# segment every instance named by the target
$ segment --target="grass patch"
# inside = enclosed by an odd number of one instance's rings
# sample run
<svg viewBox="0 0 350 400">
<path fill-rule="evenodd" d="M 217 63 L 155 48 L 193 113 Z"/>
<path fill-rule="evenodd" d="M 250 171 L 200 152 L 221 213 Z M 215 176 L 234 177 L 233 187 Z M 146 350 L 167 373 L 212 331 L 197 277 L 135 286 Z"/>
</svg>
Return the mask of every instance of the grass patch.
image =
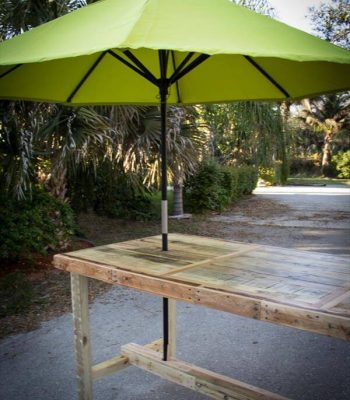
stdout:
<svg viewBox="0 0 350 400">
<path fill-rule="evenodd" d="M 330 178 L 314 177 L 293 177 L 288 179 L 287 184 L 288 185 L 311 185 L 309 186 L 316 185 L 343 185 L 350 186 L 350 180 L 348 179 L 334 179 Z"/>
</svg>

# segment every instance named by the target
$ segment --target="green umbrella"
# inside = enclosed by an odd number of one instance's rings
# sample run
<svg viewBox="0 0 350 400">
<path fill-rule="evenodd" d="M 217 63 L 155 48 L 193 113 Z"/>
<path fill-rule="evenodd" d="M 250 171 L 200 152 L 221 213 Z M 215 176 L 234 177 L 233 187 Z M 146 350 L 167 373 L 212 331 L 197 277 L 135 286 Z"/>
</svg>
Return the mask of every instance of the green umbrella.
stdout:
<svg viewBox="0 0 350 400">
<path fill-rule="evenodd" d="M 161 104 L 162 136 L 162 248 L 167 251 L 166 115 L 166 103 L 179 104 L 222 102 L 240 100 L 282 100 L 350 89 L 350 53 L 345 50 L 267 17 L 255 13 L 226 0 L 101 0 L 0 44 L 0 98 L 56 102 L 72 105 L 101 104 Z M 164 346 L 165 351 L 167 346 L 167 301 L 165 298 Z"/>
</svg>

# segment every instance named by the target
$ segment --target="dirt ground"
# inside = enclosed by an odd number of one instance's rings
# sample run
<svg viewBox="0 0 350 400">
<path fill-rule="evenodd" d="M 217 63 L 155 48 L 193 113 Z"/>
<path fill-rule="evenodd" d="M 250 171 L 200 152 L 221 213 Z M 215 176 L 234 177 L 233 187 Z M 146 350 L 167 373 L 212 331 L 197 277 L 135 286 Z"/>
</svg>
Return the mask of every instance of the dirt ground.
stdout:
<svg viewBox="0 0 350 400">
<path fill-rule="evenodd" d="M 287 188 L 258 188 L 253 196 L 248 196 L 223 213 L 211 213 L 177 221 L 170 220 L 169 231 L 207 236 L 252 243 L 253 242 L 278 246 L 333 253 L 341 255 L 350 255 L 350 188 L 320 188 L 308 187 L 302 188 L 291 187 Z M 17 265 L 15 269 L 24 272 L 31 284 L 33 291 L 32 303 L 24 312 L 0 318 L 0 339 L 12 334 L 33 330 L 39 327 L 41 322 L 70 311 L 70 288 L 69 275 L 52 267 L 52 254 L 37 260 L 30 265 Z M 79 215 L 79 225 L 87 240 L 78 240 L 75 244 L 76 248 L 88 246 L 92 243 L 98 245 L 159 234 L 159 221 L 146 222 L 126 221 L 101 217 L 91 214 Z M 90 279 L 90 302 L 109 289 L 109 285 Z"/>
</svg>

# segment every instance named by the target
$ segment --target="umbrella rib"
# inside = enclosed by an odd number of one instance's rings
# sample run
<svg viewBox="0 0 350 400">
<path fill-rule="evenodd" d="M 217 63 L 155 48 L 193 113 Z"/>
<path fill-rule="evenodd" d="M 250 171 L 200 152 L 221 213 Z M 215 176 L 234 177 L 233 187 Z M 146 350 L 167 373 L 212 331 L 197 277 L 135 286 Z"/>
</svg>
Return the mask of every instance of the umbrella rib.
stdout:
<svg viewBox="0 0 350 400">
<path fill-rule="evenodd" d="M 74 97 L 92 73 L 101 61 L 107 52 L 107 51 L 102 52 L 100 55 L 97 59 L 89 69 L 86 73 L 72 92 L 67 99 L 67 103 L 70 103 Z"/>
<path fill-rule="evenodd" d="M 193 52 L 189 52 L 187 55 L 176 69 L 170 79 L 170 82 L 172 82 L 173 77 L 175 77 L 188 63 L 195 53 Z M 174 51 L 173 53 L 173 58 L 174 56 Z"/>
<path fill-rule="evenodd" d="M 2 78 L 6 76 L 17 69 L 18 68 L 22 66 L 24 64 L 18 64 L 16 65 L 0 75 L 0 78 Z"/>
<path fill-rule="evenodd" d="M 176 85 L 177 103 L 181 103 L 181 99 L 179 87 L 178 81 L 176 81 L 175 85 Z M 171 51 L 172 61 L 174 70 L 174 74 L 177 69 L 175 60 L 175 56 L 174 51 Z M 190 53 L 186 56 L 188 57 L 191 53 Z M 182 64 L 180 64 L 179 69 L 181 65 Z"/>
<path fill-rule="evenodd" d="M 176 73 L 176 70 L 175 72 L 170 79 L 170 84 L 172 84 L 176 82 L 181 78 L 186 75 L 210 57 L 210 55 L 204 54 L 200 54 L 199 56 L 184 68 L 180 71 Z"/>
<path fill-rule="evenodd" d="M 156 82 L 157 80 L 156 78 L 144 64 L 129 50 L 126 50 L 122 52 L 138 67 L 144 72 L 146 78 L 147 75 L 150 81 Z"/>
<path fill-rule="evenodd" d="M 112 50 L 108 50 L 108 54 L 109 54 L 122 63 L 143 77 L 158 87 L 159 86 L 158 81 L 150 72 L 150 75 L 146 73 L 142 70 L 137 67 L 113 51 Z"/>
<path fill-rule="evenodd" d="M 285 97 L 290 98 L 290 95 L 277 81 L 269 74 L 254 60 L 249 56 L 244 55 L 244 58 L 260 72 L 264 77 L 268 79 L 270 83 L 272 83 Z"/>
</svg>

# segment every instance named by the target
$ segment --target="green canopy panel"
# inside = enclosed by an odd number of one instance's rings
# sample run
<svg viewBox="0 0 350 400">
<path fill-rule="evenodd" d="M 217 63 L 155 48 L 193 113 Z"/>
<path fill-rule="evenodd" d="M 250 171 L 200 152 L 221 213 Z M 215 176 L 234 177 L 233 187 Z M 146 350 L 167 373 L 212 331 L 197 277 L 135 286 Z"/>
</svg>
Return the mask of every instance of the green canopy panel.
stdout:
<svg viewBox="0 0 350 400">
<path fill-rule="evenodd" d="M 159 89 L 122 63 L 115 55 L 122 56 L 125 49 L 132 49 L 133 54 L 158 78 L 160 77 L 158 49 L 172 50 L 167 76 L 179 65 L 189 52 L 203 53 L 211 56 L 170 88 L 168 103 L 202 103 L 241 100 L 280 100 L 286 98 L 297 98 L 350 89 L 350 56 L 349 52 L 306 33 L 232 3 L 228 0 L 103 0 L 57 19 L 0 44 L 0 99 L 21 99 L 79 104 L 159 104 Z"/>
<path fill-rule="evenodd" d="M 350 65 L 325 62 L 311 62 L 303 63 L 275 58 L 256 58 L 250 59 L 240 55 L 215 55 L 208 59 L 171 87 L 168 99 L 168 103 L 203 103 L 253 99 L 258 100 L 280 100 L 287 97 L 296 98 L 328 92 L 344 90 L 350 87 Z M 20 99 L 67 103 L 70 98 L 71 104 L 159 104 L 158 88 L 108 53 L 100 53 L 91 55 L 36 63 L 23 64 L 0 79 L 0 98 Z M 155 76 L 159 76 L 159 64 L 157 51 L 141 49 L 132 52 Z M 174 58 L 169 63 L 168 76 L 174 71 L 174 67 L 179 65 L 187 53 L 174 52 Z M 82 84 L 85 75 L 98 59 L 100 61 Z M 12 70 L 10 66 L 1 66 L 0 75 Z M 115 54 L 123 54 L 115 48 Z"/>
</svg>

